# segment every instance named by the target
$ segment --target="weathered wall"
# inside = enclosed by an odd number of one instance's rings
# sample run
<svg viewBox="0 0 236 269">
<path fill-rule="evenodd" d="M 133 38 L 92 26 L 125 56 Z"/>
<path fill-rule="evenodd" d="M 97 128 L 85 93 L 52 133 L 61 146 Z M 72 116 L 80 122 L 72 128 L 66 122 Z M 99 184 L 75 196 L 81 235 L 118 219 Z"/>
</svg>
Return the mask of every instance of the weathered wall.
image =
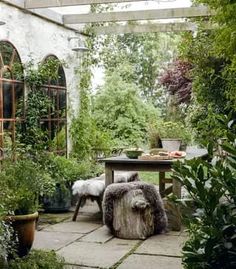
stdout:
<svg viewBox="0 0 236 269">
<path fill-rule="evenodd" d="M 83 39 L 81 35 L 77 34 L 73 31 L 39 17 L 23 12 L 22 10 L 5 3 L 0 2 L 0 13 L 1 15 L 0 20 L 5 22 L 6 24 L 0 27 L 0 40 L 6 40 L 12 43 L 17 49 L 23 64 L 28 62 L 29 60 L 33 59 L 35 63 L 42 61 L 47 55 L 52 54 L 57 56 L 60 60 L 64 61 L 67 65 L 64 69 L 66 78 L 68 93 L 67 99 L 68 101 L 68 121 L 70 122 L 71 115 L 78 113 L 78 102 L 79 104 L 78 87 L 79 78 L 75 71 L 79 68 L 79 59 L 77 53 L 71 50 L 71 44 L 73 40 L 69 41 L 69 37 L 78 36 Z M 70 149 L 70 142 L 69 147 Z"/>
</svg>

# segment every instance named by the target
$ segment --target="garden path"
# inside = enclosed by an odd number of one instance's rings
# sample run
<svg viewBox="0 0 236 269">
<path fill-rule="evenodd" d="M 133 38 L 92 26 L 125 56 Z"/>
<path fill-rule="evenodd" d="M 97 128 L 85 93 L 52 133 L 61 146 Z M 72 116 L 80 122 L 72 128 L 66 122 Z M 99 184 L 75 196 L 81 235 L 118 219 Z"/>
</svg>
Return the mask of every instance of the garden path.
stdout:
<svg viewBox="0 0 236 269">
<path fill-rule="evenodd" d="M 153 236 L 145 240 L 126 240 L 115 238 L 111 235 L 107 229 L 102 223 L 100 214 L 95 203 L 88 203 L 80 212 L 76 222 L 71 221 L 73 212 L 65 214 L 50 215 L 49 218 L 52 223 L 59 222 L 55 224 L 49 224 L 48 220 L 44 223 L 48 216 L 42 214 L 33 248 L 40 249 L 55 250 L 58 254 L 64 257 L 67 265 L 65 269 L 92 269 L 96 268 L 109 269 L 175 269 L 182 269 L 181 262 L 181 247 L 186 238 L 185 232 L 170 232 L 166 234 Z"/>
</svg>

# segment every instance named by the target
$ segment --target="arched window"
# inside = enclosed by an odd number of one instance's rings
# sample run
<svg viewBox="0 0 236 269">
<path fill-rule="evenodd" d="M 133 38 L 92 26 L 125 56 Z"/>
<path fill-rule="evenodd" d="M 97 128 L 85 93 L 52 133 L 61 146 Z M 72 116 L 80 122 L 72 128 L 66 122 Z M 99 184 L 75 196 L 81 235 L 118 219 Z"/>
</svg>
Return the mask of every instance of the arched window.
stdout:
<svg viewBox="0 0 236 269">
<path fill-rule="evenodd" d="M 41 120 L 43 129 L 47 131 L 49 138 L 51 142 L 50 151 L 54 152 L 61 155 L 67 155 L 67 119 L 66 114 L 67 116 L 66 87 L 66 81 L 65 74 L 63 68 L 61 64 L 56 64 L 56 78 L 50 79 L 46 83 L 43 87 L 43 91 L 47 94 L 51 101 L 52 105 L 48 111 L 48 117 Z M 45 59 L 44 64 L 47 64 L 49 61 L 54 62 L 52 61 L 58 62 L 57 56 L 51 55 Z"/>
<path fill-rule="evenodd" d="M 0 41 L 0 157 L 2 160 L 4 153 L 8 153 L 8 151 L 12 152 L 12 148 L 14 147 L 16 134 L 15 135 L 16 125 L 16 107 L 18 102 L 20 98 L 24 97 L 24 90 L 23 69 L 19 55 L 16 49 L 10 42 L 4 41 Z"/>
</svg>

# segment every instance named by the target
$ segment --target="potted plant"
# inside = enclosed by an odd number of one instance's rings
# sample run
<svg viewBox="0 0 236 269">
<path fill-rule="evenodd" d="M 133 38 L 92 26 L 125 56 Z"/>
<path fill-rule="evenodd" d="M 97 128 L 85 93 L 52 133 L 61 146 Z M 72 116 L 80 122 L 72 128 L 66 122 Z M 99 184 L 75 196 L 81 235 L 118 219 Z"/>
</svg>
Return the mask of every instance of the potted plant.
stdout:
<svg viewBox="0 0 236 269">
<path fill-rule="evenodd" d="M 56 190 L 50 195 L 44 195 L 43 200 L 43 206 L 46 212 L 64 212 L 69 210 L 71 206 L 71 201 L 72 197 L 71 188 L 73 182 L 81 178 L 84 173 L 83 170 L 83 165 L 79 164 L 76 159 L 72 158 L 67 158 L 63 156 L 56 155 L 52 153 L 48 153 L 46 157 L 42 157 L 39 161 L 43 169 L 49 173 L 55 184 Z"/>
<path fill-rule="evenodd" d="M 160 136 L 163 148 L 169 151 L 175 151 L 180 149 L 181 143 L 185 144 L 190 141 L 191 137 L 190 133 L 188 131 L 184 125 L 184 124 L 180 122 L 169 121 L 163 122 L 165 121 L 158 123 L 157 128 L 157 130 Z"/>
<path fill-rule="evenodd" d="M 29 159 L 21 159 L 14 162 L 4 160 L 2 164 L 2 169 L 0 175 L 0 181 L 7 190 L 4 195 L 10 197 L 5 205 L 4 204 L 7 215 L 4 222 L 8 222 L 13 228 L 17 244 L 17 254 L 21 257 L 27 255 L 32 245 L 34 238 L 34 234 L 36 223 L 38 217 L 39 197 L 42 193 L 51 192 L 54 188 L 54 184 L 49 174 L 41 170 L 37 164 L 28 158 Z"/>
</svg>

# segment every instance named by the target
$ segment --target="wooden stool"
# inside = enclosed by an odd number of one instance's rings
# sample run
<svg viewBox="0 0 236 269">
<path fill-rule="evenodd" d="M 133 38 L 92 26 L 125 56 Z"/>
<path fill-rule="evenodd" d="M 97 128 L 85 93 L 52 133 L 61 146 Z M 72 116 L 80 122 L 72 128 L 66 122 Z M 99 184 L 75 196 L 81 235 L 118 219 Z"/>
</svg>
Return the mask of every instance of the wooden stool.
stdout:
<svg viewBox="0 0 236 269">
<path fill-rule="evenodd" d="M 102 197 L 90 195 L 81 195 L 83 196 L 79 196 L 74 213 L 72 220 L 72 221 L 76 221 L 76 220 L 80 207 L 84 205 L 85 204 L 87 199 L 89 199 L 93 201 L 96 201 L 98 205 L 100 211 L 102 214 Z"/>
<path fill-rule="evenodd" d="M 73 216 L 72 221 L 76 221 L 77 216 L 80 208 L 81 207 L 85 204 L 87 199 L 89 199 L 93 201 L 96 201 L 98 205 L 101 212 L 102 214 L 102 203 L 103 195 L 105 188 L 105 174 L 102 174 L 101 176 L 93 178 L 86 180 L 79 180 L 75 182 L 72 188 L 73 194 L 78 196 L 78 199 L 76 204 L 76 208 Z M 119 171 L 115 173 L 115 182 L 120 182 L 118 183 L 125 182 L 135 181 L 139 180 L 137 172 L 121 172 Z"/>
<path fill-rule="evenodd" d="M 162 233 L 167 228 L 167 219 L 162 200 L 154 185 L 142 182 L 131 182 L 129 183 L 111 184 L 105 190 L 103 202 L 103 216 L 104 222 L 111 231 L 111 233 L 120 238 L 129 239 L 144 239 L 154 234 Z"/>
</svg>

